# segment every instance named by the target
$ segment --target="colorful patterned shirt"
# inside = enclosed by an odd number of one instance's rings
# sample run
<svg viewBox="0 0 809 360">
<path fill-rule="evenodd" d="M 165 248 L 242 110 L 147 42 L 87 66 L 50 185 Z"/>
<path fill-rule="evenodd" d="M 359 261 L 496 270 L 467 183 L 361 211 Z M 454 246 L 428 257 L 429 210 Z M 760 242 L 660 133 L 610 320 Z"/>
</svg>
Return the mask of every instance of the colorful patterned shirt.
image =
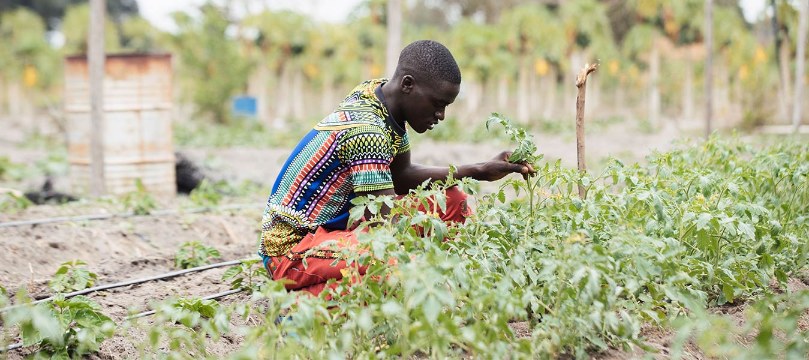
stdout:
<svg viewBox="0 0 809 360">
<path fill-rule="evenodd" d="M 393 120 L 385 106 L 381 87 L 388 79 L 376 79 L 364 82 L 356 87 L 340 104 L 335 111 L 319 122 L 298 144 L 283 166 L 271 192 L 262 218 L 260 254 L 264 256 L 283 256 L 306 235 L 321 226 L 329 230 L 346 229 L 348 221 L 350 202 L 358 193 L 394 188 L 390 167 L 394 157 L 409 150 L 410 146 L 406 131 Z"/>
</svg>

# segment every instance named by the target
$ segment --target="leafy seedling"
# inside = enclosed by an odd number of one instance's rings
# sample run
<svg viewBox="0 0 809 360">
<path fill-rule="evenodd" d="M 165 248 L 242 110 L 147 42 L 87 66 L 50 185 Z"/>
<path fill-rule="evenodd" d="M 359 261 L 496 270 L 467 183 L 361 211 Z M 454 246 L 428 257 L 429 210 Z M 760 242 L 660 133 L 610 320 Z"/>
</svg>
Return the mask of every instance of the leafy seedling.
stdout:
<svg viewBox="0 0 809 360">
<path fill-rule="evenodd" d="M 222 189 L 227 185 L 223 182 L 212 182 L 206 179 L 204 179 L 197 188 L 191 191 L 189 195 L 190 200 L 195 204 L 199 206 L 208 206 L 210 207 L 219 205 L 223 197 L 223 193 Z"/>
<path fill-rule="evenodd" d="M 498 113 L 492 113 L 486 123 L 487 130 L 491 130 L 491 124 L 498 123 L 504 127 L 506 133 L 517 146 L 508 159 L 509 162 L 516 163 L 526 163 L 535 167 L 542 158 L 542 155 L 536 155 L 538 148 L 533 140 L 533 136 L 524 129 L 513 126 L 508 118 Z"/>
<path fill-rule="evenodd" d="M 157 208 L 157 204 L 154 198 L 145 187 L 140 179 L 136 179 L 135 186 L 136 184 L 136 190 L 125 195 L 123 199 L 124 208 L 136 215 L 147 215 Z"/>
<path fill-rule="evenodd" d="M 0 212 L 6 213 L 7 212 L 16 212 L 24 210 L 33 204 L 25 195 L 17 191 L 13 190 L 0 189 Z"/>
<path fill-rule="evenodd" d="M 232 289 L 256 290 L 269 279 L 267 272 L 262 266 L 255 266 L 262 263 L 259 259 L 251 259 L 243 261 L 239 264 L 228 269 L 222 276 L 222 280 L 230 282 Z"/>
<path fill-rule="evenodd" d="M 175 256 L 175 263 L 178 268 L 185 269 L 196 267 L 208 264 L 215 258 L 220 257 L 220 253 L 217 249 L 205 245 L 196 241 L 190 241 L 182 244 Z"/>
<path fill-rule="evenodd" d="M 510 120 L 504 116 L 498 113 L 492 113 L 486 123 L 487 130 L 489 130 L 492 123 L 500 123 L 505 129 L 506 134 L 517 144 L 516 148 L 509 157 L 508 161 L 512 163 L 521 163 L 531 165 L 534 169 L 538 168 L 539 162 L 544 156 L 540 154 L 536 154 L 538 148 L 533 140 L 533 136 L 527 132 L 524 128 L 519 128 L 512 125 Z M 530 175 L 524 177 L 529 196 L 529 210 L 532 218 L 534 214 L 534 195 L 537 184 L 529 179 Z"/>
<path fill-rule="evenodd" d="M 39 346 L 38 355 L 46 355 L 53 359 L 64 359 L 77 358 L 98 351 L 101 342 L 113 335 L 115 330 L 115 323 L 108 317 L 102 313 L 99 305 L 84 296 L 77 296 L 67 299 L 60 295 L 50 302 L 32 306 L 19 307 L 10 311 L 4 319 L 8 325 L 15 325 L 19 327 L 24 346 Z"/>
<path fill-rule="evenodd" d="M 49 287 L 55 292 L 60 293 L 82 290 L 93 286 L 97 279 L 97 274 L 90 271 L 86 268 L 87 263 L 81 260 L 73 260 L 62 263 L 49 283 Z"/>
</svg>

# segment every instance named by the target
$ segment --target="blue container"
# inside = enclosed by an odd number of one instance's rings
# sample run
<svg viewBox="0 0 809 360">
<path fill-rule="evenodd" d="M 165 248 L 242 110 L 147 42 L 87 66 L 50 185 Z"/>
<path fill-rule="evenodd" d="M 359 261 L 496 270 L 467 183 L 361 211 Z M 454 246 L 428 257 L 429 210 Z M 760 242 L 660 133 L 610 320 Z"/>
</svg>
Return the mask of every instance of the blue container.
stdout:
<svg viewBox="0 0 809 360">
<path fill-rule="evenodd" d="M 257 118 L 257 101 L 254 96 L 244 96 L 237 96 L 232 99 L 232 114 L 236 117 Z"/>
</svg>

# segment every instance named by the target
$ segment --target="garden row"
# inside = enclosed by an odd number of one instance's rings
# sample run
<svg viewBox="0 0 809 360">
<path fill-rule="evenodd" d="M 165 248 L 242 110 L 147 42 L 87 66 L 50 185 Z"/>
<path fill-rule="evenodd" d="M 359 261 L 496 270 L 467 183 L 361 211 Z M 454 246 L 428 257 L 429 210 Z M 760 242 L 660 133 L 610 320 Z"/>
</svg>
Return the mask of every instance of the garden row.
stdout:
<svg viewBox="0 0 809 360">
<path fill-rule="evenodd" d="M 473 194 L 478 185 L 471 181 L 449 180 L 414 192 L 399 201 L 386 197 L 357 199 L 352 215 L 356 218 L 366 209 L 376 214 L 383 205 L 391 206 L 396 222 L 379 222 L 360 236 L 360 252 L 342 254 L 347 262 L 368 265 L 366 276 L 359 277 L 350 269 L 335 289 L 318 297 L 299 296 L 275 282 L 250 283 L 251 299 L 227 306 L 198 299 L 180 299 L 158 305 L 153 322 L 144 328 L 143 355 L 174 358 L 211 357 L 210 345 L 228 334 L 238 333 L 244 339 L 230 355 L 234 358 L 359 358 L 410 357 L 555 358 L 566 354 L 582 359 L 602 350 L 636 346 L 651 351 L 644 338 L 644 327 L 658 327 L 675 331 L 671 356 L 680 357 L 687 342 L 696 345 L 705 355 L 733 358 L 806 358 L 809 354 L 806 325 L 809 291 L 788 292 L 787 283 L 805 275 L 809 250 L 809 145 L 790 142 L 764 147 L 718 138 L 647 157 L 646 163 L 627 165 L 612 159 L 600 174 L 583 174 L 554 162 L 542 162 L 528 136 L 517 137 L 525 159 L 536 161 L 538 172 L 534 178 L 506 181 L 498 192 L 476 196 L 476 214 L 464 224 L 448 226 L 437 217 L 437 210 L 444 207 L 444 188 L 454 184 Z M 40 328 L 65 314 L 65 302 L 53 301 L 54 307 L 22 307 L 18 319 L 3 318 L 5 324 L 18 323 L 23 335 L 37 329 L 42 352 L 73 355 L 93 350 L 82 342 L 116 330 L 109 322 L 86 323 L 86 329 L 72 333 L 77 342 L 65 349 L 67 334 Z M 729 304 L 745 304 L 745 320 L 739 327 L 715 310 Z M 517 335 L 510 324 L 527 321 L 531 330 Z M 240 271 L 258 276 L 261 270 L 252 264 Z M 586 187 L 586 198 L 579 198 L 578 185 Z M 81 302 L 75 313 L 93 308 Z M 416 211 L 421 203 L 434 211 Z M 233 319 L 249 319 L 236 326 Z"/>
</svg>

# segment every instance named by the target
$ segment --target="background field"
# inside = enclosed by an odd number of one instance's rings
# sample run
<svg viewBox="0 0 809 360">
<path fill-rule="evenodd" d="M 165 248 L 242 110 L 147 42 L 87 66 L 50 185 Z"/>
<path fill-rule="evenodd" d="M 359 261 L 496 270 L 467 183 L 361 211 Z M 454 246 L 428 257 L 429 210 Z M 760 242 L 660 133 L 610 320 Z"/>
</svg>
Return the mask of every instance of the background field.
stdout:
<svg viewBox="0 0 809 360">
<path fill-rule="evenodd" d="M 119 196 L 94 197 L 76 192 L 69 179 L 64 57 L 86 52 L 90 8 L 86 1 L 3 2 L 0 6 L 0 276 L 3 306 L 52 295 L 51 281 L 64 262 L 82 259 L 98 285 L 177 270 L 177 249 L 192 241 L 219 251 L 203 262 L 256 258 L 258 229 L 263 205 L 279 169 L 297 140 L 361 80 L 390 75 L 385 51 L 393 28 L 401 28 L 401 44 L 428 37 L 444 43 L 455 55 L 464 75 L 460 94 L 443 122 L 426 135 L 411 134 L 413 161 L 434 165 L 474 163 L 516 146 L 499 128 L 487 131 L 484 124 L 491 112 L 500 112 L 533 135 L 543 168 L 533 187 L 516 177 L 497 183 L 464 184 L 474 190 L 478 216 L 468 226 L 446 230 L 455 242 L 443 242 L 442 232 L 417 237 L 403 226 L 431 220 L 418 216 L 376 229 L 377 243 L 367 243 L 374 265 L 397 256 L 403 271 L 380 267 L 356 290 L 346 290 L 345 302 L 293 297 L 271 282 L 202 306 L 182 302 L 231 289 L 224 267 L 87 295 L 118 326 L 96 350 L 92 338 L 71 334 L 48 338 L 48 329 L 102 329 L 104 322 L 56 324 L 36 317 L 38 309 L 57 319 L 52 307 L 24 307 L 20 312 L 4 312 L 2 343 L 27 345 L 7 353 L 10 358 L 87 353 L 92 358 L 348 357 L 632 358 L 650 355 L 659 358 L 806 358 L 808 323 L 809 160 L 804 126 L 807 114 L 806 74 L 801 74 L 799 9 L 806 1 L 714 1 L 714 49 L 706 50 L 704 2 L 639 0 L 497 1 L 399 1 L 400 23 L 390 23 L 388 1 L 353 1 L 345 18 L 324 21 L 311 10 L 325 1 L 302 1 L 296 12 L 261 1 L 194 2 L 169 16 L 169 28 L 141 17 L 145 6 L 134 0 L 107 0 L 106 52 L 172 54 L 173 76 L 171 123 L 174 149 L 191 159 L 210 181 L 189 195 L 159 197 L 142 190 Z M 588 61 L 602 63 L 588 83 L 586 126 L 588 178 L 576 174 L 575 74 Z M 55 191 L 76 196 L 77 201 L 32 204 L 21 192 L 42 192 L 46 180 Z M 258 103 L 256 116 L 235 116 L 231 111 L 233 96 L 253 96 Z M 713 100 L 713 140 L 705 140 L 705 101 Z M 105 219 L 34 223 L 40 220 L 93 214 L 116 215 Z M 713 92 L 705 92 L 705 61 L 713 55 Z M 587 201 L 579 200 L 574 187 L 584 182 L 593 185 Z M 127 323 L 128 314 L 157 308 L 157 315 Z M 432 195 L 429 188 L 413 196 Z"/>
</svg>

